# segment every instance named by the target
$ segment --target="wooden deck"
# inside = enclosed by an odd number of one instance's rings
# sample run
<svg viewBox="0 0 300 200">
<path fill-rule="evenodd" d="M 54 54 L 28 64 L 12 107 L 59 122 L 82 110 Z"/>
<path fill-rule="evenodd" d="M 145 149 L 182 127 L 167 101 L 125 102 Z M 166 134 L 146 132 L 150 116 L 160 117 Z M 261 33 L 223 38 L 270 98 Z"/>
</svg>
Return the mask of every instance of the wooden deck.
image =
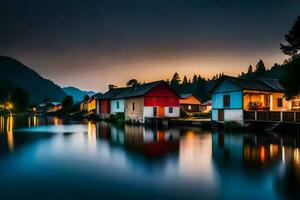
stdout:
<svg viewBox="0 0 300 200">
<path fill-rule="evenodd" d="M 255 121 L 268 122 L 276 122 L 295 123 L 300 123 L 300 112 L 286 111 L 244 111 L 244 121 L 249 122 Z"/>
</svg>

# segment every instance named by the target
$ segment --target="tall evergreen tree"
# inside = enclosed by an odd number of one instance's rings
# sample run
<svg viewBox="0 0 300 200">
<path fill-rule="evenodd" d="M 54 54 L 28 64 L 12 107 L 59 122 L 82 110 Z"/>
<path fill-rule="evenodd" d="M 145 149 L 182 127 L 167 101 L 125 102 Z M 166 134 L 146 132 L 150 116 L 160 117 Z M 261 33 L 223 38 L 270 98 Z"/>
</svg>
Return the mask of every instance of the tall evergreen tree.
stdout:
<svg viewBox="0 0 300 200">
<path fill-rule="evenodd" d="M 285 39 L 287 43 L 287 45 L 285 45 L 281 44 L 281 50 L 282 50 L 284 54 L 291 56 L 291 58 L 284 63 L 284 66 L 286 70 L 285 72 L 280 79 L 280 83 L 284 86 L 285 90 L 285 94 L 288 99 L 292 98 L 300 93 L 300 81 L 299 77 L 300 71 L 300 16 L 299 16 L 293 26 L 291 30 L 285 35 Z"/>
<path fill-rule="evenodd" d="M 291 56 L 293 56 L 292 57 L 300 54 L 300 16 L 298 16 L 297 19 L 292 28 L 288 33 L 288 34 L 285 35 L 285 39 L 287 44 L 280 44 L 282 50 L 284 54 Z"/>
<path fill-rule="evenodd" d="M 253 68 L 252 65 L 249 65 L 247 73 L 252 73 L 253 72 Z"/>
<path fill-rule="evenodd" d="M 266 69 L 263 61 L 260 59 L 257 64 L 256 67 L 256 68 L 255 72 L 259 75 L 261 75 L 265 73 L 266 71 Z"/>
<path fill-rule="evenodd" d="M 186 76 L 184 76 L 182 83 L 183 84 L 187 84 L 188 82 L 188 80 Z"/>
<path fill-rule="evenodd" d="M 176 91 L 178 92 L 179 90 L 181 80 L 178 73 L 176 72 L 175 72 L 172 79 L 170 83 L 170 87 Z"/>
</svg>

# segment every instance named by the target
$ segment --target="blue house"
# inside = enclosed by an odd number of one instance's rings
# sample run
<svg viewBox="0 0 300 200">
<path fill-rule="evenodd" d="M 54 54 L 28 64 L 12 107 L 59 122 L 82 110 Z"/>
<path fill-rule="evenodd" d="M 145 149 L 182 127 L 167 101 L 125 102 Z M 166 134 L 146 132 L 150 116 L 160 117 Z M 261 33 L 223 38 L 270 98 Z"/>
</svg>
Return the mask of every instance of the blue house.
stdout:
<svg viewBox="0 0 300 200">
<path fill-rule="evenodd" d="M 256 80 L 232 77 L 228 76 L 224 76 L 218 80 L 218 81 L 212 88 L 210 92 L 212 95 L 212 121 L 220 122 L 233 121 L 243 124 L 244 120 L 244 111 L 286 111 L 291 110 L 291 101 L 285 100 L 282 86 L 279 84 L 278 80 L 274 79 L 256 79 Z"/>
</svg>

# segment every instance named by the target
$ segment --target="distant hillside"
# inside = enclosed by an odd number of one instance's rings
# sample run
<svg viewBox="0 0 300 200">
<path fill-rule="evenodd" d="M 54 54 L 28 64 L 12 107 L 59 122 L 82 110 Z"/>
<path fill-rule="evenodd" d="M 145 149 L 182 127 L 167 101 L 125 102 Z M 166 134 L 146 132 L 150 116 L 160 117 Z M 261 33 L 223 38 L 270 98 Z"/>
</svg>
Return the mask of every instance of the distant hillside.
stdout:
<svg viewBox="0 0 300 200">
<path fill-rule="evenodd" d="M 66 94 L 72 96 L 75 102 L 79 102 L 82 101 L 85 95 L 91 96 L 97 93 L 93 92 L 94 91 L 83 91 L 75 87 L 64 87 L 63 89 Z"/>
<path fill-rule="evenodd" d="M 27 92 L 29 96 L 29 100 L 31 104 L 37 104 L 44 100 L 55 101 L 61 101 L 65 96 L 64 91 L 57 85 L 51 81 L 43 78 L 39 74 L 28 67 L 24 65 L 18 61 L 10 57 L 0 56 L 0 87 L 1 91 L 5 91 L 10 95 L 14 89 L 18 87 L 22 88 Z"/>
</svg>

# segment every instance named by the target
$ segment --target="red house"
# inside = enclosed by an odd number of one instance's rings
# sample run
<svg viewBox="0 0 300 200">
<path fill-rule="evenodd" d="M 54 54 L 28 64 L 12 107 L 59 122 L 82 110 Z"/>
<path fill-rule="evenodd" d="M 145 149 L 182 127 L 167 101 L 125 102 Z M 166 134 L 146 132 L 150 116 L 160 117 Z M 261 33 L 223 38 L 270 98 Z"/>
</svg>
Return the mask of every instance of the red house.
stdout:
<svg viewBox="0 0 300 200">
<path fill-rule="evenodd" d="M 130 88 L 115 96 L 114 99 L 125 99 L 125 120 L 134 121 L 144 123 L 146 118 L 156 118 L 179 117 L 180 112 L 179 103 L 180 97 L 175 91 L 171 89 L 169 85 L 164 81 L 157 81 L 153 82 L 144 84 Z"/>
</svg>

